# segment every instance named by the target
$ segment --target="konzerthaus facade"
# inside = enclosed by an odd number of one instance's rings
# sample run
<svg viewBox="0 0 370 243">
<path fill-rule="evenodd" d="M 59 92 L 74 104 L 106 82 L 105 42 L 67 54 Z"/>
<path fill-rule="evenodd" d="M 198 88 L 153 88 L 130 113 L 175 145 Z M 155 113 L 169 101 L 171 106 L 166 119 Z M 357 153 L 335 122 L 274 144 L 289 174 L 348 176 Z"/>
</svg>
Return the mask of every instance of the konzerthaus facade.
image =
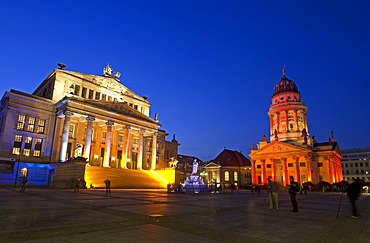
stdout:
<svg viewBox="0 0 370 243">
<path fill-rule="evenodd" d="M 30 184 L 48 186 L 53 178 L 53 174 L 58 164 L 68 162 L 77 157 L 84 157 L 89 166 L 144 170 L 153 170 L 167 167 L 171 157 L 176 158 L 178 145 L 177 140 L 165 141 L 166 132 L 162 130 L 156 114 L 154 118 L 150 118 L 150 104 L 145 96 L 140 96 L 129 89 L 120 82 L 118 72 L 113 73 L 112 68 L 108 65 L 103 71 L 103 75 L 99 76 L 60 69 L 54 69 L 32 94 L 11 90 L 5 93 L 1 100 L 0 117 L 0 182 L 7 184 L 12 183 L 16 184 L 20 176 L 28 176 Z"/>
<path fill-rule="evenodd" d="M 307 108 L 301 98 L 301 96 L 295 83 L 287 78 L 283 69 L 283 76 L 274 89 L 271 106 L 268 113 L 270 120 L 270 143 L 264 135 L 256 148 L 252 147 L 250 155 L 252 167 L 252 184 L 266 184 L 267 177 L 283 185 L 289 185 L 289 176 L 293 176 L 298 183 L 311 182 L 315 184 L 321 181 L 333 183 L 343 181 L 342 167 L 341 160 L 342 156 L 337 142 L 335 141 L 333 132 L 329 137 L 329 141 L 318 143 L 314 136 L 310 137 L 309 134 L 306 116 Z"/>
</svg>

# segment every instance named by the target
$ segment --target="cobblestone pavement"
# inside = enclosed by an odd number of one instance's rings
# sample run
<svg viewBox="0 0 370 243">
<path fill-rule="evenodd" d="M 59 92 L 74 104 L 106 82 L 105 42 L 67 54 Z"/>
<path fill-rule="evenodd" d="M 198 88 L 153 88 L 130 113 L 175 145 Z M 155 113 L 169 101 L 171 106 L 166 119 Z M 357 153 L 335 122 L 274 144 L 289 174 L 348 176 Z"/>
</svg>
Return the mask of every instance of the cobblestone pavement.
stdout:
<svg viewBox="0 0 370 243">
<path fill-rule="evenodd" d="M 311 192 L 297 195 L 299 213 L 289 212 L 292 208 L 287 192 L 279 192 L 280 211 L 269 210 L 267 192 L 259 193 L 241 190 L 233 193 L 229 191 L 217 194 L 207 193 L 172 193 L 168 194 L 164 191 L 112 190 L 111 195 L 102 190 L 85 189 L 76 194 L 71 190 L 59 190 L 39 188 L 28 188 L 23 193 L 14 188 L 0 188 L 0 242 L 140 242 L 295 242 L 370 242 L 370 227 L 369 223 L 370 195 L 363 194 L 357 204 L 362 217 L 351 218 L 351 206 L 346 196 L 338 193 Z"/>
</svg>

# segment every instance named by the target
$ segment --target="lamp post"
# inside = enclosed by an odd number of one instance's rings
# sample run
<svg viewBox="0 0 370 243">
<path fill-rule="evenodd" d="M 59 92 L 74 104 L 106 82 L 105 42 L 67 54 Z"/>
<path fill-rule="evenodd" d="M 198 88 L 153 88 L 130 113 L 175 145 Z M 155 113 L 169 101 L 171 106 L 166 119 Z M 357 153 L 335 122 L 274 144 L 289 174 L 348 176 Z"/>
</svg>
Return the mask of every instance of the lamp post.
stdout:
<svg viewBox="0 0 370 243">
<path fill-rule="evenodd" d="M 14 187 L 16 187 L 17 183 L 17 179 L 19 171 L 20 165 L 21 154 L 19 151 L 18 154 L 17 168 L 14 181 Z"/>
</svg>

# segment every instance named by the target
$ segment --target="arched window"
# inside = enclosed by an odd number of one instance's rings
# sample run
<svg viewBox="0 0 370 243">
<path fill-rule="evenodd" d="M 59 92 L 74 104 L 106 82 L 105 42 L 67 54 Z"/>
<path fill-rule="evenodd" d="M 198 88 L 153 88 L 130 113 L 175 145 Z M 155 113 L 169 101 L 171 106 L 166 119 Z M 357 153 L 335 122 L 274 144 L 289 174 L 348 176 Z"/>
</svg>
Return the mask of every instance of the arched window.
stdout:
<svg viewBox="0 0 370 243">
<path fill-rule="evenodd" d="M 238 181 L 238 172 L 235 171 L 234 174 L 234 181 Z"/>
<path fill-rule="evenodd" d="M 225 171 L 224 178 L 225 176 L 225 181 L 229 181 L 229 172 L 227 171 Z"/>
</svg>

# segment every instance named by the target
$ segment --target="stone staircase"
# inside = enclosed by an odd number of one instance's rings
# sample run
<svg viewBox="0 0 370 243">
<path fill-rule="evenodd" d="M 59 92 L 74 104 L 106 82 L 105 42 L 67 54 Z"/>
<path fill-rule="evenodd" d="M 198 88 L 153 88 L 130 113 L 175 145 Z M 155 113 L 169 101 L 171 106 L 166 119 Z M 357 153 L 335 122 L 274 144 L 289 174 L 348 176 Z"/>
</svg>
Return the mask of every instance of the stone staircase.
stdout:
<svg viewBox="0 0 370 243">
<path fill-rule="evenodd" d="M 111 182 L 111 189 L 117 188 L 126 189 L 161 189 L 166 188 L 165 182 L 159 178 L 156 178 L 153 172 L 146 170 L 135 170 L 125 169 L 111 168 L 107 168 L 96 166 L 86 166 L 85 175 L 86 187 L 90 188 L 91 183 L 94 188 L 105 188 L 105 184 L 104 181 L 108 178 Z"/>
</svg>

